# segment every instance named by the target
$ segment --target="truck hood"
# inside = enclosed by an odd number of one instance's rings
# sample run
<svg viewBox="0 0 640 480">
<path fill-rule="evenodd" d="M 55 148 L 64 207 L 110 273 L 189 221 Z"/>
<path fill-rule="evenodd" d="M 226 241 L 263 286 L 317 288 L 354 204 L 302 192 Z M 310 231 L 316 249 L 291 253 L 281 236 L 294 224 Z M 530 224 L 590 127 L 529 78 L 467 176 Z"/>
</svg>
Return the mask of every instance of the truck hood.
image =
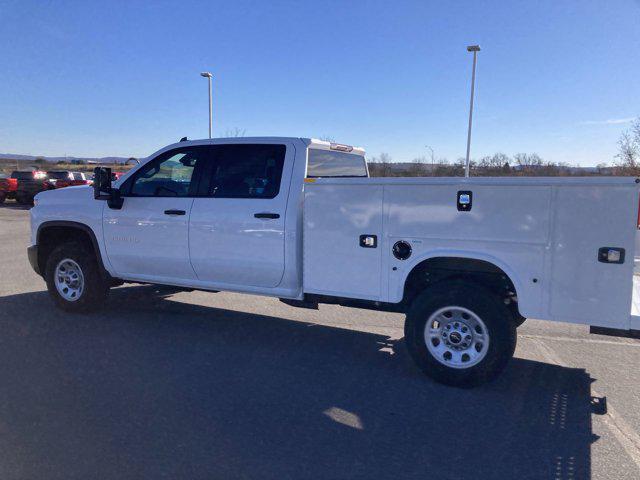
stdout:
<svg viewBox="0 0 640 480">
<path fill-rule="evenodd" d="M 59 189 L 43 191 L 34 196 L 38 205 L 43 203 L 50 204 L 60 203 L 81 202 L 93 201 L 93 190 L 92 186 L 82 185 L 80 186 L 72 186 Z"/>
</svg>

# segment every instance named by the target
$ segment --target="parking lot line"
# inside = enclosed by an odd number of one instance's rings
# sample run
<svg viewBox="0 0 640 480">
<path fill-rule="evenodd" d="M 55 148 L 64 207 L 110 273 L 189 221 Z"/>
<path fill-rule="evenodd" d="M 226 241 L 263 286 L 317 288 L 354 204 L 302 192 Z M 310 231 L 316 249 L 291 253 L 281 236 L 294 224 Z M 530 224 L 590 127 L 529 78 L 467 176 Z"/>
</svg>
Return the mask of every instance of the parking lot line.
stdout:
<svg viewBox="0 0 640 480">
<path fill-rule="evenodd" d="M 606 340 L 594 338 L 578 338 L 562 336 L 553 336 L 530 334 L 519 334 L 519 338 L 527 338 L 537 340 L 545 340 L 557 341 L 581 344 L 594 344 L 611 345 L 640 348 L 640 342 L 635 341 L 613 340 Z"/>
</svg>

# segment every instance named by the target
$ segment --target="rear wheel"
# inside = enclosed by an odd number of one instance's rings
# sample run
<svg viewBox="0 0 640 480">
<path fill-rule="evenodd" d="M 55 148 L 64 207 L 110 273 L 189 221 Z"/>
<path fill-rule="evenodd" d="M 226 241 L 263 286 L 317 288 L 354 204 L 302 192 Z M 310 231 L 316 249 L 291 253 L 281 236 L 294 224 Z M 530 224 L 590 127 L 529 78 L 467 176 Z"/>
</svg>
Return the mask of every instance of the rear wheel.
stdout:
<svg viewBox="0 0 640 480">
<path fill-rule="evenodd" d="M 5 201 L 7 196 L 4 192 L 0 192 L 0 204 L 3 204 Z"/>
<path fill-rule="evenodd" d="M 516 330 L 513 315 L 498 296 L 478 285 L 457 281 L 433 286 L 418 296 L 411 305 L 405 324 L 405 337 L 408 349 L 416 364 L 428 375 L 440 383 L 463 387 L 471 387 L 490 381 L 503 371 L 514 352 L 516 344 Z"/>
<path fill-rule="evenodd" d="M 66 311 L 73 312 L 86 312 L 98 310 L 104 303 L 109 289 L 109 285 L 100 272 L 97 260 L 94 253 L 81 243 L 77 242 L 69 242 L 56 247 L 49 256 L 46 266 L 45 277 L 49 293 L 56 305 Z"/>
</svg>

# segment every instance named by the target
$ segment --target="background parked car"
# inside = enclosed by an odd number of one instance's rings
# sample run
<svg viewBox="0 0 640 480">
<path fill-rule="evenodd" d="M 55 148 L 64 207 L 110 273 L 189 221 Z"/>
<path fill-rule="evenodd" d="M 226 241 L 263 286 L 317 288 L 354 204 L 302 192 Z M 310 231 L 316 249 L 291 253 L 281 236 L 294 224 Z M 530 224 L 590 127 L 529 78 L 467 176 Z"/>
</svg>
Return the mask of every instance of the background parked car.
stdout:
<svg viewBox="0 0 640 480">
<path fill-rule="evenodd" d="M 120 179 L 122 175 L 123 175 L 127 172 L 112 172 L 111 177 L 112 181 L 115 181 Z M 92 173 L 88 179 L 88 184 L 93 184 L 95 177 L 96 176 Z"/>
<path fill-rule="evenodd" d="M 85 177 L 84 173 L 80 172 L 62 171 L 49 171 L 48 174 L 49 181 L 56 189 L 71 186 L 86 185 L 90 183 Z"/>
<path fill-rule="evenodd" d="M 11 178 L 15 178 L 17 181 L 15 196 L 16 201 L 21 204 L 33 204 L 33 200 L 36 194 L 42 191 L 49 190 L 55 188 L 53 184 L 49 180 L 47 172 L 36 170 L 30 170 L 28 171 L 15 171 L 11 174 Z"/>
<path fill-rule="evenodd" d="M 73 180 L 79 185 L 90 184 L 93 182 L 89 179 L 89 176 L 83 172 L 71 172 L 73 176 Z"/>
<path fill-rule="evenodd" d="M 0 173 L 0 204 L 4 203 L 5 199 L 15 199 L 15 193 L 17 189 L 17 179 L 9 177 L 5 174 Z"/>
</svg>

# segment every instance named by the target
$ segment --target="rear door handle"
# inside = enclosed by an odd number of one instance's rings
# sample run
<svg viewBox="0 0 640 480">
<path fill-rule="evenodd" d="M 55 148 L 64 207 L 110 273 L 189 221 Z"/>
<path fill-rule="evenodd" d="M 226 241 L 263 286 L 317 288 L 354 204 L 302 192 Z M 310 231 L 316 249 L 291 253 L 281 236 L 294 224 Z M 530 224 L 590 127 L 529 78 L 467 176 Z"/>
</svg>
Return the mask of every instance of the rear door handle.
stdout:
<svg viewBox="0 0 640 480">
<path fill-rule="evenodd" d="M 275 213 L 257 213 L 253 215 L 256 218 L 275 219 L 279 218 L 280 216 L 279 214 Z"/>
<path fill-rule="evenodd" d="M 164 214 L 169 215 L 185 215 L 187 211 L 183 210 L 179 210 L 171 209 L 170 210 L 166 210 L 165 209 Z"/>
</svg>

